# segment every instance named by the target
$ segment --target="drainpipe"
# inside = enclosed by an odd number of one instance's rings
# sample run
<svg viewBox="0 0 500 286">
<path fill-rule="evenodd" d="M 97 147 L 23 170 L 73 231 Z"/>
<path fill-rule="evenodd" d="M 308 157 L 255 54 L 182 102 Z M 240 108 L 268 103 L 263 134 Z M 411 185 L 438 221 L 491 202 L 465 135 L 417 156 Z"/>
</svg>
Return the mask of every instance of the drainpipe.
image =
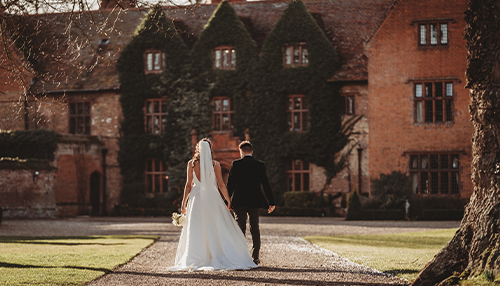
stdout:
<svg viewBox="0 0 500 286">
<path fill-rule="evenodd" d="M 361 165 L 362 153 L 363 149 L 360 147 L 357 148 L 358 154 L 358 194 L 361 194 L 362 192 L 362 175 L 361 171 L 362 169 Z"/>
<path fill-rule="evenodd" d="M 102 160 L 102 185 L 103 183 L 102 190 L 103 199 L 102 202 L 103 206 L 102 207 L 102 214 L 103 216 L 107 216 L 108 214 L 107 209 L 107 205 L 106 180 L 106 156 L 108 152 L 108 150 L 107 148 L 103 148 L 102 150 L 101 148 Z"/>
</svg>

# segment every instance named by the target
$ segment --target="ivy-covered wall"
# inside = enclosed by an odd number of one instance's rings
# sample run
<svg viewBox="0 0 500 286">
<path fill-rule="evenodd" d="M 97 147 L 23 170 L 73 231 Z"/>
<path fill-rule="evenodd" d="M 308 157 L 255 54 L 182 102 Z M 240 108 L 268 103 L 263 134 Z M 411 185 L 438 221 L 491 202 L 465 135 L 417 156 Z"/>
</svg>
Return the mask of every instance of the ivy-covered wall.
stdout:
<svg viewBox="0 0 500 286">
<path fill-rule="evenodd" d="M 57 144 L 59 136 L 56 132 L 48 130 L 35 130 L 31 131 L 4 131 L 0 132 L 0 158 L 4 157 L 24 159 L 35 159 L 53 161 L 55 152 L 57 148 Z"/>
<path fill-rule="evenodd" d="M 253 111 L 250 119 L 252 123 L 251 134 L 255 148 L 256 156 L 265 161 L 272 186 L 278 197 L 285 192 L 285 163 L 295 159 L 301 159 L 325 168 L 327 176 L 327 184 L 343 166 L 343 158 L 337 158 L 336 154 L 346 146 L 351 126 L 344 130 L 341 119 L 343 105 L 338 94 L 339 87 L 327 82 L 337 67 L 338 57 L 335 49 L 301 1 L 292 1 L 284 12 L 265 41 L 258 64 L 251 80 L 252 102 Z M 304 95 L 308 103 L 310 126 L 309 131 L 303 133 L 289 132 L 286 117 L 286 102 L 288 95 Z M 309 62 L 307 66 L 289 67 L 283 67 L 283 47 L 287 44 L 302 43 L 306 44 L 309 54 Z"/>
<path fill-rule="evenodd" d="M 266 163 L 269 178 L 279 203 L 285 190 L 285 162 L 295 159 L 301 159 L 324 167 L 330 180 L 343 165 L 343 158 L 337 158 L 336 154 L 346 146 L 353 124 L 342 125 L 341 116 L 343 106 L 338 95 L 338 87 L 327 82 L 337 67 L 337 52 L 301 1 L 292 1 L 266 39 L 259 57 L 256 44 L 235 12 L 227 1 L 223 1 L 215 11 L 190 52 L 158 5 L 151 10 L 122 54 L 118 63 L 122 94 L 121 101 L 124 115 L 119 160 L 126 186 L 136 186 L 135 191 L 125 188 L 122 196 L 127 199 L 128 193 L 143 192 L 145 159 L 150 158 L 159 158 L 171 166 L 168 172 L 172 189 L 181 189 L 185 182 L 185 166 L 191 155 L 190 131 L 196 129 L 200 138 L 208 135 L 211 130 L 211 99 L 215 96 L 226 96 L 232 99 L 235 113 L 234 134 L 243 138 L 244 129 L 250 128 L 252 141 L 255 147 L 255 156 Z M 144 100 L 163 96 L 168 98 L 167 133 L 159 136 L 144 133 Z M 309 104 L 310 130 L 305 133 L 295 133 L 287 131 L 286 108 L 287 95 L 304 94 Z M 283 67 L 283 45 L 305 42 L 309 51 L 309 65 L 305 67 Z M 161 74 L 145 75 L 143 55 L 147 48 L 163 50 L 167 56 L 167 69 Z M 236 53 L 236 70 L 218 70 L 213 68 L 213 51 L 216 46 L 234 46 Z"/>
<path fill-rule="evenodd" d="M 179 107 L 182 85 L 182 79 L 187 70 L 187 62 L 190 58 L 190 52 L 186 45 L 180 37 L 174 27 L 171 20 L 166 18 L 161 6 L 154 6 L 137 29 L 129 44 L 125 47 L 118 60 L 117 65 L 121 86 L 121 102 L 124 118 L 121 124 L 121 134 L 118 159 L 124 180 L 124 188 L 122 192 L 122 202 L 133 204 L 139 202 L 145 189 L 144 178 L 146 163 L 147 159 L 158 159 L 168 164 L 171 172 L 181 174 L 179 168 L 185 170 L 185 163 L 189 153 L 187 147 L 190 142 L 189 131 L 183 124 L 182 119 L 190 116 L 190 114 L 183 114 Z M 146 134 L 144 122 L 145 118 L 144 110 L 146 99 L 167 98 L 167 119 L 164 134 L 160 135 Z M 165 67 L 161 73 L 145 73 L 144 53 L 149 49 L 161 50 L 165 55 Z M 182 179 L 178 176 L 170 176 L 173 189 L 180 186 Z M 164 194 L 170 197 L 174 194 Z M 184 166 L 179 166 L 180 162 Z"/>
</svg>

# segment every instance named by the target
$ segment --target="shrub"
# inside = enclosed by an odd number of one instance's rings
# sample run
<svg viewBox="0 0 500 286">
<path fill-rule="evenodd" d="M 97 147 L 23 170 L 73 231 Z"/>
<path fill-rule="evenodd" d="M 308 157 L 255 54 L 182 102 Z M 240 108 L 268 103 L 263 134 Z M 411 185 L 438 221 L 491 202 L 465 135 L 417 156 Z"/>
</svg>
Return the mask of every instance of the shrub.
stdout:
<svg viewBox="0 0 500 286">
<path fill-rule="evenodd" d="M 410 218 L 415 219 L 428 219 L 433 217 L 437 217 L 441 216 L 441 214 L 434 213 L 428 212 L 424 215 L 424 210 L 447 210 L 456 211 L 454 215 L 450 213 L 446 214 L 442 214 L 444 216 L 452 216 L 456 219 L 460 219 L 460 212 L 463 214 L 465 203 L 463 200 L 457 197 L 449 197 L 427 196 L 423 197 L 419 196 L 416 196 L 409 201 L 410 205 L 409 214 Z"/>
<path fill-rule="evenodd" d="M 341 208 L 347 208 L 347 195 L 346 193 L 342 193 L 341 202 Z"/>
<path fill-rule="evenodd" d="M 52 161 L 53 162 L 59 136 L 56 132 L 47 130 L 36 130 L 32 131 L 6 131 L 0 132 L 0 157 L 4 157 L 26 159 L 38 159 Z"/>
<path fill-rule="evenodd" d="M 411 199 L 412 195 L 409 185 L 409 178 L 404 174 L 400 172 L 394 171 L 388 175 L 384 174 L 380 174 L 380 178 L 372 180 L 372 196 L 382 202 L 379 208 L 386 209 L 402 209 L 407 199 Z"/>
<path fill-rule="evenodd" d="M 362 206 L 360 200 L 359 195 L 356 189 L 349 195 L 348 201 L 348 205 L 346 217 L 346 220 L 352 220 L 359 219 L 360 214 Z"/>
<path fill-rule="evenodd" d="M 301 191 L 297 191 L 293 192 L 288 192 L 284 193 L 285 207 L 290 208 L 307 208 L 316 207 L 314 200 L 315 196 L 315 194 L 311 192 Z"/>
</svg>

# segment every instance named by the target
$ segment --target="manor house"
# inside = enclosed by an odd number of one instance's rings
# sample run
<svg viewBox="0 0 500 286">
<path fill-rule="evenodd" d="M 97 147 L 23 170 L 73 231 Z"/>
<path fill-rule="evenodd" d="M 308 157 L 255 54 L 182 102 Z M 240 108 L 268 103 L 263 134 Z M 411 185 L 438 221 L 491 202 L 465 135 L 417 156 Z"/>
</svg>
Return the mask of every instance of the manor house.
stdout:
<svg viewBox="0 0 500 286">
<path fill-rule="evenodd" d="M 39 53 L 34 60 L 14 42 L 0 54 L 0 64 L 8 67 L 12 58 L 25 63 L 29 72 L 3 68 L 0 72 L 0 130 L 50 129 L 61 135 L 51 170 L 0 170 L 0 203 L 7 217 L 94 214 L 112 214 L 122 200 L 124 190 L 130 193 L 140 192 L 151 198 L 168 193 L 182 175 L 168 172 L 180 151 L 169 144 L 183 145 L 183 141 L 168 130 L 175 127 L 175 112 L 169 112 L 175 101 L 171 94 L 179 93 L 179 82 L 188 80 L 182 70 L 188 60 L 197 72 L 189 72 L 193 85 L 207 88 L 208 110 L 192 105 L 193 117 L 204 117 L 209 124 L 208 129 L 193 129 L 185 136 L 191 147 L 205 134 L 212 139 L 215 159 L 219 160 L 226 179 L 232 160 L 239 158 L 238 145 L 244 139 L 259 142 L 277 142 L 281 139 L 307 141 L 309 131 L 313 138 L 322 138 L 309 143 L 313 150 L 302 151 L 299 147 L 288 147 L 272 152 L 287 154 L 282 157 L 256 147 L 256 158 L 267 152 L 270 158 L 281 158 L 279 164 L 266 161 L 278 192 L 295 191 L 318 192 L 340 204 L 340 194 L 356 190 L 368 197 L 372 180 L 396 170 L 409 175 L 411 192 L 421 196 L 445 196 L 467 198 L 472 194 L 471 168 L 473 127 L 468 112 L 469 90 L 465 88 L 466 50 L 464 38 L 466 0 L 340 0 L 306 1 L 292 12 L 290 1 L 234 1 L 187 6 L 166 6 L 161 9 L 174 36 L 156 35 L 141 38 L 140 27 L 146 24 L 149 10 L 131 7 L 125 10 L 116 7 L 114 2 L 102 0 L 100 10 L 73 15 L 68 30 L 69 14 L 26 15 L 27 29 L 32 29 L 32 50 Z M 349 140 L 337 150 L 331 145 L 337 116 L 343 123 L 356 122 Z M 327 182 L 333 159 L 325 163 L 322 157 L 340 158 L 347 153 L 345 167 Z M 205 94 L 193 88 L 185 93 Z M 318 155 L 314 150 L 333 151 Z M 18 85 L 19 78 L 26 84 Z"/>
</svg>

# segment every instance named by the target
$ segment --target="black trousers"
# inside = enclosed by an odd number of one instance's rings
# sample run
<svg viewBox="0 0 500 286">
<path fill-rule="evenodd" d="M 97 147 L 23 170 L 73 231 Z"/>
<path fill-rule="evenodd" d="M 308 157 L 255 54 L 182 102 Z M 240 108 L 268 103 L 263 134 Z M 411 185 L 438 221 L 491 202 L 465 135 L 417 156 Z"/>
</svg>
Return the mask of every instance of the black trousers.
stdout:
<svg viewBox="0 0 500 286">
<path fill-rule="evenodd" d="M 233 209 L 235 216 L 236 221 L 245 236 L 246 230 L 247 216 L 248 214 L 250 226 L 250 232 L 252 236 L 253 245 L 251 251 L 252 259 L 259 259 L 259 254 L 261 243 L 259 225 L 259 208 L 238 207 Z"/>
</svg>

